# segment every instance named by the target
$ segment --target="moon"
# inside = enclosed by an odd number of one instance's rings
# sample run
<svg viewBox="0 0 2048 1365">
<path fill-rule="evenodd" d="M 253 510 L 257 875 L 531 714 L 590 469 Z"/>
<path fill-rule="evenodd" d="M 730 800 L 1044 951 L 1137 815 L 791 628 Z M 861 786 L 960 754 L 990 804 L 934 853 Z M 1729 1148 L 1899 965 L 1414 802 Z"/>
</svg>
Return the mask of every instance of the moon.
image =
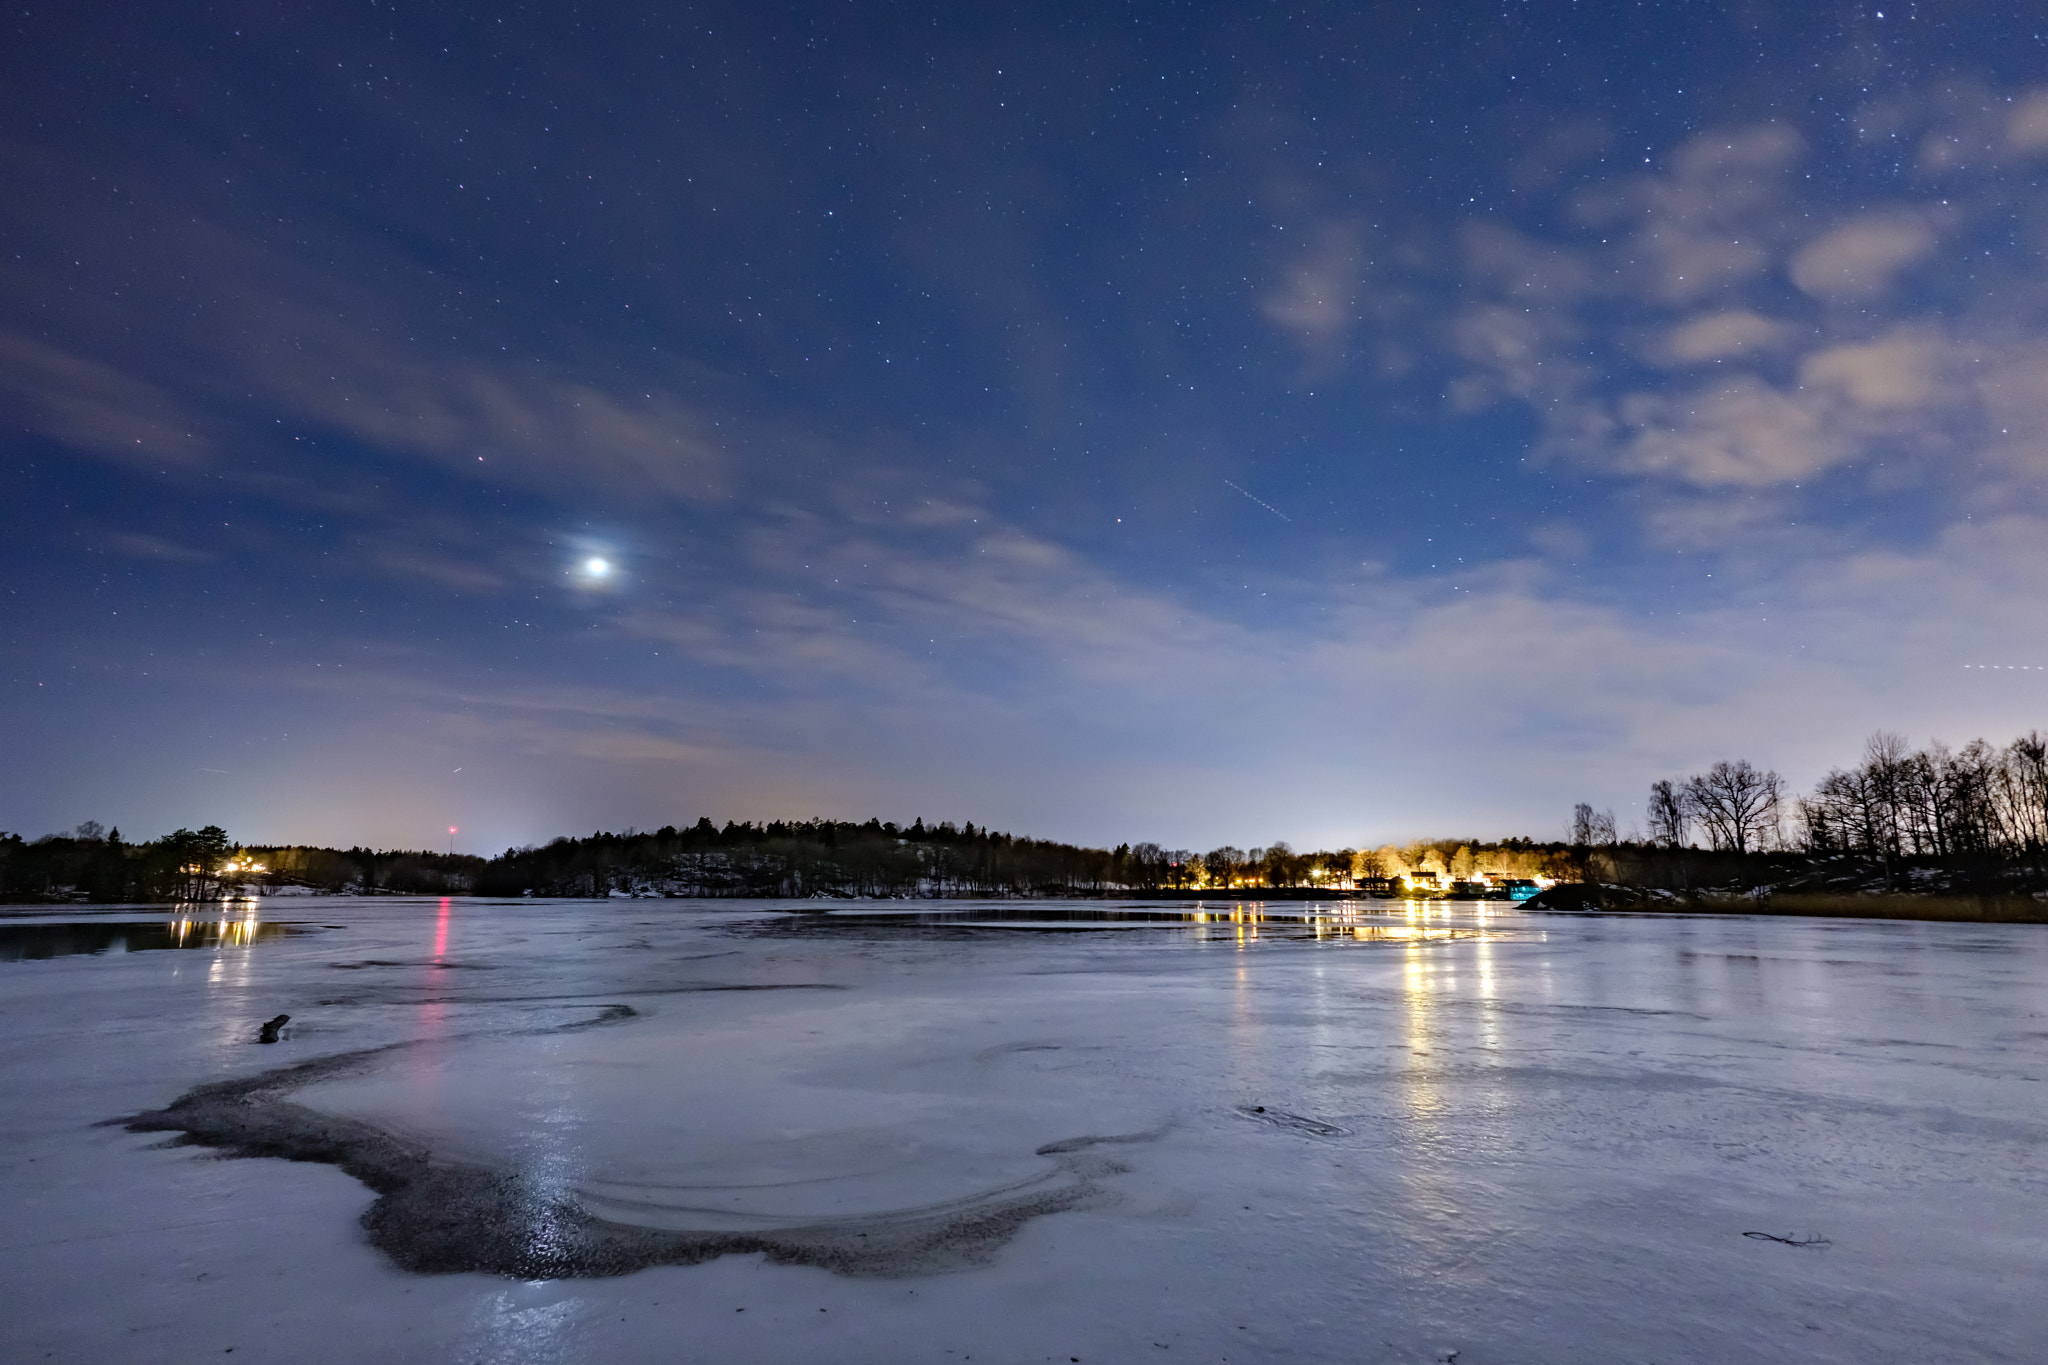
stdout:
<svg viewBox="0 0 2048 1365">
<path fill-rule="evenodd" d="M 601 557 L 591 557 L 585 561 L 584 568 L 587 574 L 594 578 L 602 578 L 608 576 L 611 570 L 611 565 L 607 560 Z"/>
</svg>

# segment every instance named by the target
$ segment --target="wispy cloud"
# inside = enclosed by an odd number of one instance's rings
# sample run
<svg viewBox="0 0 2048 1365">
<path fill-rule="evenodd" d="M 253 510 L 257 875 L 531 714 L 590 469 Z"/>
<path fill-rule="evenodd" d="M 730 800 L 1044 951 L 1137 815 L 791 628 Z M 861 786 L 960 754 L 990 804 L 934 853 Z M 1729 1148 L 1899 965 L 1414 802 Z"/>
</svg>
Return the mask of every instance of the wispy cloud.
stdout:
<svg viewBox="0 0 2048 1365">
<path fill-rule="evenodd" d="M 1646 299 L 1675 307 L 1729 295 L 1763 276 L 1774 260 L 1776 243 L 1790 227 L 1782 211 L 1793 191 L 1793 168 L 1806 156 L 1806 140 L 1787 123 L 1768 123 L 1697 135 L 1675 150 L 1667 174 L 1634 176 L 1611 182 L 1596 181 L 1575 197 L 1575 216 L 1586 226 L 1625 233 L 1605 255 L 1613 274 Z"/>
<path fill-rule="evenodd" d="M 1312 374 L 1328 373 L 1341 355 L 1348 334 L 1357 319 L 1356 294 L 1363 284 L 1362 227 L 1353 221 L 1331 220 L 1315 225 L 1308 245 L 1288 264 L 1279 283 L 1260 302 L 1267 320 L 1294 340 Z"/>
<path fill-rule="evenodd" d="M 0 401 L 21 424 L 67 446 L 142 467 L 190 466 L 206 462 L 216 448 L 210 420 L 169 388 L 73 351 L 18 334 L 0 333 Z"/>
<path fill-rule="evenodd" d="M 615 355 L 582 364 L 554 343 L 514 361 L 510 347 L 518 328 L 494 317 L 498 304 L 469 300 L 463 290 L 360 235 L 310 229 L 297 244 L 260 241 L 205 219 L 168 215 L 150 236 L 150 250 L 179 265 L 153 300 L 149 275 L 132 287 L 136 305 L 121 342 L 86 358 L 87 339 L 105 325 L 97 305 L 51 313 L 52 331 L 71 343 L 0 334 L 0 398 L 43 434 L 86 453 L 137 463 L 195 463 L 232 448 L 243 466 L 291 474 L 317 462 L 294 438 L 308 432 L 340 438 L 446 473 L 562 494 L 585 488 L 623 489 L 688 505 L 727 496 L 733 471 L 719 423 L 732 417 L 685 393 L 677 365 L 638 364 L 632 377 L 598 381 L 590 371 L 621 368 Z M 179 305 L 178 292 L 209 295 L 204 313 Z M 441 340 L 452 312 L 470 337 Z"/>
<path fill-rule="evenodd" d="M 1660 363 L 1678 367 L 1740 358 L 1775 351 L 1788 343 L 1794 330 L 1790 325 L 1741 307 L 1691 317 L 1672 326 L 1658 338 L 1651 356 Z"/>
<path fill-rule="evenodd" d="M 1900 271 L 1932 253 L 1939 238 L 1926 213 L 1892 212 L 1861 215 L 1798 249 L 1789 263 L 1790 278 L 1805 292 L 1824 301 L 1853 303 L 1877 299 L 1889 291 Z"/>
<path fill-rule="evenodd" d="M 130 558 L 171 563 L 207 563 L 217 558 L 213 552 L 183 542 L 147 533 L 109 531 L 98 538 L 101 544 L 113 552 Z"/>
<path fill-rule="evenodd" d="M 1511 401 L 1529 408 L 1543 429 L 1537 448 L 1544 459 L 1628 478 L 1740 494 L 1798 487 L 1809 518 L 1826 522 L 1839 479 L 1860 475 L 1870 490 L 1918 481 L 1952 509 L 1971 503 L 1977 486 L 2011 487 L 2015 467 L 2036 468 L 2048 450 L 2048 416 L 2029 399 L 2047 334 L 2029 318 L 2043 291 L 2024 252 L 1984 237 L 1979 222 L 2014 193 L 2001 168 L 2031 153 L 2037 91 L 2011 104 L 1982 98 L 1975 107 L 2006 109 L 1975 135 L 1987 154 L 1974 166 L 1947 165 L 1917 203 L 1886 183 L 1883 203 L 1842 203 L 1842 190 L 1795 173 L 1817 154 L 1800 130 L 1785 121 L 1698 135 L 1673 153 L 1662 173 L 1594 179 L 1570 197 L 1576 223 L 1550 245 L 1482 223 L 1468 230 L 1466 304 L 1441 333 L 1453 367 L 1444 391 L 1456 408 Z M 1963 125 L 1951 106 L 1927 99 L 1867 116 L 1870 136 Z M 1531 290 L 1529 278 L 1556 278 L 1556 287 Z M 1968 240 L 1976 253 L 1965 262 L 1952 247 Z M 1723 520 L 1733 529 L 1752 519 L 1734 511 Z"/>
</svg>

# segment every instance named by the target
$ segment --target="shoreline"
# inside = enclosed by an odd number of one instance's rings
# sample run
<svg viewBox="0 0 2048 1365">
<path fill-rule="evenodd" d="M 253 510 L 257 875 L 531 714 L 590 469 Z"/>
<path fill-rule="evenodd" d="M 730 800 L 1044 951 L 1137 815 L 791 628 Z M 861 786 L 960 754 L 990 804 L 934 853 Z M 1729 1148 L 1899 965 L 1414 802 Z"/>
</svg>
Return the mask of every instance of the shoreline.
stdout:
<svg viewBox="0 0 2048 1365">
<path fill-rule="evenodd" d="M 1942 893 L 1841 893 L 1761 890 L 1757 893 L 1714 891 L 1685 892 L 1594 883 L 1567 883 L 1548 889 L 1523 905 L 1530 910 L 1549 913 L 1766 915 L 1780 917 L 1907 920 L 1934 922 L 2048 924 L 2048 902 L 2023 894 L 1962 895 Z"/>
<path fill-rule="evenodd" d="M 60 913 L 67 910 L 167 912 L 293 902 L 319 897 L 373 900 L 418 898 L 527 903 L 588 900 L 716 902 L 792 901 L 824 911 L 834 906 L 989 901 L 1019 902 L 1274 903 L 1343 903 L 1487 905 L 1553 914 L 1696 914 L 1971 923 L 2048 924 L 2048 900 L 2023 894 L 1872 893 L 1681 891 L 1596 883 L 1560 883 L 1527 900 L 1438 896 L 1392 896 L 1377 892 L 1306 887 L 1158 890 L 1119 890 L 993 894 L 983 892 L 896 896 L 624 895 L 605 897 L 510 897 L 457 893 L 448 896 L 309 892 L 193 902 L 97 902 L 75 899 L 0 902 L 0 912 Z"/>
</svg>

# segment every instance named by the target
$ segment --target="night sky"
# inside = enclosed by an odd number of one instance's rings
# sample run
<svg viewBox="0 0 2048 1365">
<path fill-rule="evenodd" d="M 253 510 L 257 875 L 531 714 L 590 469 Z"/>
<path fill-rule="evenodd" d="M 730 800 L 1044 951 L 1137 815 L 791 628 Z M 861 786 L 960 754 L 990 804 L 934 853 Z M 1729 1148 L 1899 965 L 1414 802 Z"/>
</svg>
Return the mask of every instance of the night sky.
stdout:
<svg viewBox="0 0 2048 1365">
<path fill-rule="evenodd" d="M 947 818 L 1088 843 L 1336 845 L 1442 833 L 1560 837 L 1574 800 L 1614 806 L 1626 831 L 1651 780 L 1744 756 L 1804 786 L 1875 730 L 2003 742 L 2048 716 L 2048 25 L 2032 5 L 1290 4 L 117 4 L 35 2 L 9 9 L 0 46 L 0 736 L 0 827 L 33 836 L 95 818 L 137 838 L 216 821 L 244 840 L 457 846 L 484 853 L 561 833 L 735 818 Z"/>
</svg>

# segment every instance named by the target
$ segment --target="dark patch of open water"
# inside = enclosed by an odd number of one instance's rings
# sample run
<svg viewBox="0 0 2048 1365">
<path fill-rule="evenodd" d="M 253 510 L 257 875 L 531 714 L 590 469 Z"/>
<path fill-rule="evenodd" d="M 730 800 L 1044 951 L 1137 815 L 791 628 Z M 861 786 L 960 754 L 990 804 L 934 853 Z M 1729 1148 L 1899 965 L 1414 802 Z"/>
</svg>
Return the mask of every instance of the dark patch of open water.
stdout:
<svg viewBox="0 0 2048 1365">
<path fill-rule="evenodd" d="M 298 926 L 227 919 L 183 919 L 146 921 L 89 920 L 85 921 L 0 924 L 0 961 L 40 960 L 64 956 L 112 954 L 165 949 L 212 949 L 241 946 L 305 931 Z"/>
</svg>

